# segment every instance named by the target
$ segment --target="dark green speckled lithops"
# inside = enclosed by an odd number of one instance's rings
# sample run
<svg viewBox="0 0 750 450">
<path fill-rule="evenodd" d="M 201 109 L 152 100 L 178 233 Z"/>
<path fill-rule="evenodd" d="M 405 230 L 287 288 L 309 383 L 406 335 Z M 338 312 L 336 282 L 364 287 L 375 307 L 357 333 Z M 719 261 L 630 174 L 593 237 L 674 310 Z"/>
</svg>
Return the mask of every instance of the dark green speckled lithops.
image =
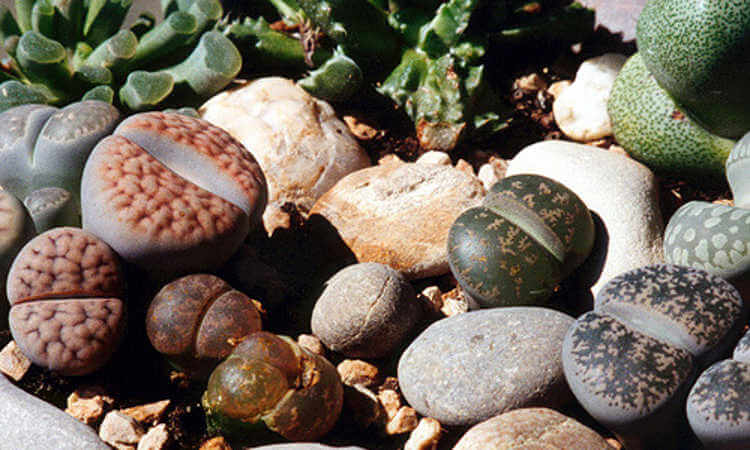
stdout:
<svg viewBox="0 0 750 450">
<path fill-rule="evenodd" d="M 469 209 L 459 216 L 450 229 L 448 240 L 449 266 L 462 288 L 483 307 L 541 304 L 548 299 L 556 285 L 584 261 L 593 247 L 595 230 L 589 210 L 576 194 L 560 183 L 542 176 L 522 174 L 503 178 L 491 188 L 481 206 Z"/>
<path fill-rule="evenodd" d="M 713 365 L 701 374 L 691 390 L 687 400 L 686 410 L 689 423 L 695 434 L 707 449 L 737 450 L 750 448 L 750 356 L 747 351 L 750 346 L 750 332 L 747 332 L 735 349 L 733 358 L 721 361 Z"/>
<path fill-rule="evenodd" d="M 580 316 L 567 333 L 562 350 L 563 367 L 568 384 L 581 405 L 599 422 L 617 434 L 627 448 L 667 448 L 674 445 L 674 433 L 687 426 L 684 409 L 686 395 L 698 371 L 714 362 L 734 344 L 746 320 L 746 313 L 739 292 L 726 280 L 698 269 L 668 264 L 656 264 L 628 271 L 609 281 L 597 294 L 595 309 Z"/>
</svg>

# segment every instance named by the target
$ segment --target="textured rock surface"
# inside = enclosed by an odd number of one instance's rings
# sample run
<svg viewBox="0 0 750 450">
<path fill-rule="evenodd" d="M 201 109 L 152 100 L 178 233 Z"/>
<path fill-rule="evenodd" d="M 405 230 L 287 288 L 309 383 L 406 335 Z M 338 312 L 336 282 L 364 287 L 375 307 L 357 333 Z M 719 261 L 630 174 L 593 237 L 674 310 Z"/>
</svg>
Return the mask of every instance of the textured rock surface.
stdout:
<svg viewBox="0 0 750 450">
<path fill-rule="evenodd" d="M 603 438 L 594 431 L 573 419 L 553 410 L 545 408 L 522 408 L 505 413 L 482 422 L 474 426 L 465 433 L 455 446 L 453 450 L 508 450 L 515 449 L 522 450 L 545 449 L 588 450 L 612 450 Z"/>
<path fill-rule="evenodd" d="M 398 365 L 398 379 L 405 398 L 420 414 L 434 418 L 446 425 L 472 425 L 506 411 L 525 406 L 559 406 L 569 395 L 562 372 L 560 353 L 563 338 L 574 319 L 558 311 L 533 307 L 511 307 L 475 311 L 444 319 L 434 323 L 415 339 L 402 355 Z"/>
<path fill-rule="evenodd" d="M 671 438 L 662 432 L 666 429 L 677 430 L 685 424 L 684 399 L 697 371 L 714 361 L 727 351 L 739 335 L 746 318 L 742 300 L 735 288 L 725 280 L 700 270 L 673 265 L 659 264 L 632 270 L 613 279 L 601 289 L 596 299 L 595 310 L 581 315 L 565 337 L 562 353 L 565 376 L 571 389 L 581 404 L 594 418 L 620 435 L 627 445 L 648 447 L 675 444 Z"/>
<path fill-rule="evenodd" d="M 314 307 L 311 320 L 312 332 L 330 349 L 351 357 L 377 358 L 387 356 L 401 344 L 406 335 L 413 329 L 421 317 L 422 311 L 412 287 L 400 273 L 386 265 L 375 263 L 361 263 L 346 267 L 329 279 L 326 287 Z"/>
<path fill-rule="evenodd" d="M 662 261 L 663 221 L 659 207 L 658 187 L 656 178 L 650 170 L 641 164 L 625 156 L 589 146 L 561 141 L 546 141 L 524 148 L 509 164 L 507 176 L 522 173 L 533 173 L 549 177 L 565 185 L 578 195 L 594 214 L 595 223 L 597 227 L 597 240 L 591 255 L 578 272 L 585 281 L 592 284 L 592 293 L 596 294 L 603 284 L 616 275 L 631 269 Z"/>
<path fill-rule="evenodd" d="M 97 450 L 106 450 L 110 448 L 98 436 L 94 429 L 84 424 L 53 405 L 47 403 L 15 386 L 4 376 L 0 374 L 0 448 L 9 450 L 24 449 Z"/>
<path fill-rule="evenodd" d="M 303 213 L 308 212 L 316 200 L 346 174 L 370 166 L 370 160 L 344 123 L 336 117 L 335 112 L 329 104 L 313 97 L 290 80 L 277 77 L 256 80 L 239 88 L 218 94 L 203 105 L 200 110 L 203 119 L 223 128 L 244 145 L 258 161 L 267 179 L 269 192 L 269 203 L 263 217 L 265 228 L 270 234 L 283 220 L 284 213 L 280 209 L 286 201 L 296 204 Z"/>
<path fill-rule="evenodd" d="M 612 128 L 607 108 L 610 92 L 616 77 L 628 57 L 618 54 L 608 53 L 601 56 L 587 60 L 578 69 L 574 82 L 557 96 L 553 104 L 553 111 L 556 122 L 565 135 L 574 140 L 584 142 L 603 138 L 612 134 Z"/>
<path fill-rule="evenodd" d="M 462 211 L 481 202 L 484 192 L 481 182 L 476 178 L 450 166 L 408 163 L 393 161 L 382 165 L 361 170 L 346 176 L 316 202 L 310 214 L 318 214 L 331 223 L 360 262 L 377 262 L 389 265 L 411 279 L 440 275 L 448 272 L 446 241 L 451 224 Z"/>
</svg>

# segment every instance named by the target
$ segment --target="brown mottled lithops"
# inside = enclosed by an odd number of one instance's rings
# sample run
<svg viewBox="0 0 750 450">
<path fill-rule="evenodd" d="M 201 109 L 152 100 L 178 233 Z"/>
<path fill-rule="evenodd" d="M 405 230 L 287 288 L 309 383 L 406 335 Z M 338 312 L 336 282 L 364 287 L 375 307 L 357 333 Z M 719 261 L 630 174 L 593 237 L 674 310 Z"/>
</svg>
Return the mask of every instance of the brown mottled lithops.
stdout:
<svg viewBox="0 0 750 450">
<path fill-rule="evenodd" d="M 310 353 L 300 347 L 290 338 L 262 331 L 251 334 L 238 345 L 226 360 L 219 365 L 210 376 L 202 401 L 210 427 L 242 440 L 246 440 L 269 431 L 286 439 L 296 441 L 313 441 L 327 433 L 337 421 L 343 405 L 343 387 L 335 367 L 324 358 Z"/>
<path fill-rule="evenodd" d="M 750 448 L 750 356 L 747 351 L 750 346 L 750 332 L 747 332 L 735 349 L 733 359 L 723 360 L 711 366 L 700 375 L 688 396 L 686 409 L 688 420 L 695 434 L 708 449 L 737 450 Z"/>
<path fill-rule="evenodd" d="M 579 317 L 566 336 L 563 346 L 563 364 L 567 381 L 580 403 L 596 419 L 619 435 L 627 445 L 650 447 L 675 444 L 662 431 L 685 426 L 684 400 L 697 371 L 717 360 L 736 340 L 746 319 L 745 307 L 737 290 L 725 280 L 698 269 L 666 264 L 657 264 L 629 271 L 609 281 L 597 296 L 594 310 Z"/>
<path fill-rule="evenodd" d="M 236 340 L 261 329 L 261 320 L 260 313 L 252 300 L 216 276 L 207 274 L 193 274 L 178 279 L 164 286 L 151 302 L 146 317 L 146 331 L 151 342 L 155 349 L 166 356 L 175 366 L 193 376 L 199 377 L 208 376 L 213 368 L 232 351 L 231 338 Z"/>
<path fill-rule="evenodd" d="M 259 225 L 267 194 L 264 177 L 257 163 L 245 148 L 224 131 L 202 120 L 181 115 L 153 112 L 134 115 L 121 123 L 112 135 L 100 141 L 92 153 L 84 170 L 81 186 L 83 227 L 104 240 L 126 260 L 148 270 L 157 277 L 213 270 L 225 262 L 238 247 L 252 226 Z"/>
<path fill-rule="evenodd" d="M 327 285 L 314 307 L 311 320 L 311 327 L 314 334 L 330 349 L 351 357 L 378 358 L 387 356 L 399 346 L 421 317 L 422 311 L 412 287 L 399 272 L 383 264 L 375 263 L 359 263 L 344 268 L 327 281 Z"/>
<path fill-rule="evenodd" d="M 77 228 L 65 227 L 50 230 L 36 237 L 26 244 L 15 259 L 8 275 L 7 294 L 12 307 L 9 318 L 11 332 L 19 348 L 36 364 L 66 375 L 82 375 L 92 372 L 106 363 L 116 348 L 125 327 L 124 282 L 117 256 L 110 247 L 96 237 Z"/>
</svg>

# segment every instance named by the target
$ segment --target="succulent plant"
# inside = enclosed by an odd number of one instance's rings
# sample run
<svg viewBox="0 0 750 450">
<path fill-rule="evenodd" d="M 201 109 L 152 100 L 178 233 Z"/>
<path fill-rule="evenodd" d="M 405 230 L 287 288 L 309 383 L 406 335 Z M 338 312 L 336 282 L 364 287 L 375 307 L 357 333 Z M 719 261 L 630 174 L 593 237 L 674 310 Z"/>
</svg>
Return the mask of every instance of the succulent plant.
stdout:
<svg viewBox="0 0 750 450">
<path fill-rule="evenodd" d="M 155 278 L 168 278 L 189 273 L 215 270 L 235 252 L 251 228 L 259 224 L 267 196 L 265 178 L 253 156 L 225 131 L 202 120 L 179 114 L 150 112 L 132 115 L 120 124 L 111 136 L 102 139 L 92 152 L 85 166 L 81 182 L 82 212 L 83 227 L 109 244 L 125 260 L 147 270 Z"/>
<path fill-rule="evenodd" d="M 251 439 L 256 433 L 271 433 L 292 441 L 313 441 L 327 433 L 337 421 L 342 408 L 343 398 L 343 387 L 336 369 L 323 357 L 309 353 L 288 337 L 260 331 L 247 336 L 221 364 L 211 374 L 202 401 L 210 427 L 241 440 Z"/>
<path fill-rule="evenodd" d="M 105 364 L 115 350 L 125 329 L 124 276 L 121 271 L 118 257 L 111 248 L 98 238 L 77 228 L 61 227 L 42 233 L 27 243 L 15 258 L 8 274 L 7 287 L 8 299 L 11 305 L 9 319 L 11 334 L 21 350 L 33 363 L 65 375 L 82 375 L 90 373 Z"/>
<path fill-rule="evenodd" d="M 9 55 L 9 72 L 0 72 L 0 111 L 19 104 L 34 103 L 61 105 L 84 99 L 97 99 L 115 103 L 122 108 L 133 110 L 153 109 L 166 103 L 198 102 L 225 87 L 239 72 L 242 62 L 239 52 L 227 37 L 211 28 L 221 17 L 223 10 L 219 0 L 161 1 L 165 19 L 157 24 L 152 15 L 144 14 L 128 29 L 121 29 L 133 0 L 17 0 L 15 4 L 17 22 L 4 7 L 0 6 L 0 41 Z"/>
<path fill-rule="evenodd" d="M 261 329 L 261 317 L 258 309 L 251 299 L 214 275 L 204 274 L 194 274 L 177 279 L 164 286 L 156 295 L 149 306 L 146 316 L 146 331 L 151 343 L 157 351 L 165 355 L 172 364 L 189 375 L 196 377 L 207 377 L 217 364 L 233 350 L 230 340 L 236 340 Z"/>
<path fill-rule="evenodd" d="M 24 200 L 24 204 L 28 210 L 38 233 L 46 231 L 50 229 L 80 223 L 80 209 L 69 191 L 58 187 L 45 187 L 31 192 Z"/>
<path fill-rule="evenodd" d="M 66 190 L 71 196 L 71 207 L 75 211 L 60 225 L 80 225 L 80 181 L 85 163 L 92 149 L 100 139 L 111 133 L 120 119 L 120 113 L 111 105 L 95 99 L 73 103 L 61 109 L 39 104 L 20 105 L 0 113 L 0 123 L 6 124 L 0 130 L 0 153 L 3 163 L 0 167 L 0 185 L 20 199 L 25 199 L 38 189 L 54 187 Z"/>
<path fill-rule="evenodd" d="M 34 225 L 28 211 L 18 199 L 6 190 L 0 190 L 0 316 L 0 329 L 6 329 L 8 306 L 5 287 L 8 272 L 15 257 L 24 245 L 36 235 Z"/>
<path fill-rule="evenodd" d="M 555 286 L 585 260 L 593 246 L 595 232 L 592 217 L 586 205 L 570 189 L 555 181 L 538 175 L 516 175 L 503 179 L 491 187 L 481 206 L 469 209 L 460 215 L 451 227 L 448 239 L 448 252 L 450 268 L 460 285 L 479 303 L 484 307 L 543 303 L 551 295 Z"/>
</svg>

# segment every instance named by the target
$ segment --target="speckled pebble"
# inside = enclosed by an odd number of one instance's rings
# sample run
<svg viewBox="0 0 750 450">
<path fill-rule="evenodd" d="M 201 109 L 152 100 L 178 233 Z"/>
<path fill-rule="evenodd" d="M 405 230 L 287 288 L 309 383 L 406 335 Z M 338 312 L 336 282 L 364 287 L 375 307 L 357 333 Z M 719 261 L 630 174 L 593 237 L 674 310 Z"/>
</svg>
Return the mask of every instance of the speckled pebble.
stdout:
<svg viewBox="0 0 750 450">
<path fill-rule="evenodd" d="M 750 331 L 748 331 L 740 340 L 735 347 L 732 358 L 737 361 L 743 362 L 750 363 Z"/>
<path fill-rule="evenodd" d="M 469 312 L 435 322 L 417 337 L 402 355 L 398 365 L 399 384 L 408 403 L 422 415 L 432 417 L 446 425 L 472 425 L 509 410 L 527 406 L 558 406 L 570 397 L 563 378 L 560 351 L 564 335 L 573 322 L 572 317 L 557 311 L 536 307 L 508 307 Z"/>
</svg>

